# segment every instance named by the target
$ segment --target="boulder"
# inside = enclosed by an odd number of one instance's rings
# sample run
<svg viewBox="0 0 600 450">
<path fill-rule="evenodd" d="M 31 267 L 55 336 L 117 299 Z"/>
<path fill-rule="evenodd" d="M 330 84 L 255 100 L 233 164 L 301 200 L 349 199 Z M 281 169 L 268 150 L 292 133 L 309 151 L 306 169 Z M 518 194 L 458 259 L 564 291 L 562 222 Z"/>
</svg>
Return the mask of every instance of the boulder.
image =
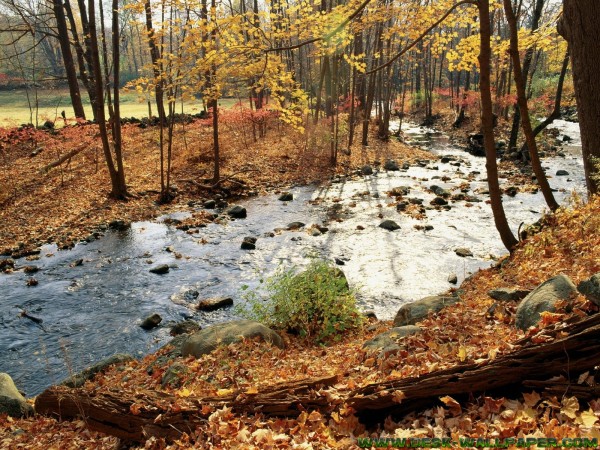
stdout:
<svg viewBox="0 0 600 450">
<path fill-rule="evenodd" d="M 387 219 L 380 223 L 379 227 L 389 231 L 394 231 L 400 229 L 400 227 L 395 221 Z"/>
<path fill-rule="evenodd" d="M 488 291 L 488 295 L 493 299 L 499 301 L 507 302 L 508 301 L 516 301 L 521 300 L 527 296 L 531 291 L 518 289 L 514 288 L 496 288 Z"/>
<path fill-rule="evenodd" d="M 246 320 L 239 320 L 210 326 L 189 336 L 183 343 L 181 348 L 182 356 L 187 356 L 192 355 L 197 358 L 214 350 L 221 344 L 226 345 L 238 342 L 245 338 L 259 338 L 267 342 L 280 348 L 284 348 L 284 341 L 278 334 L 269 328 L 257 322 Z"/>
<path fill-rule="evenodd" d="M 247 212 L 246 208 L 243 207 L 238 205 L 235 205 L 227 210 L 227 213 L 230 217 L 235 218 L 246 218 L 247 216 Z"/>
<path fill-rule="evenodd" d="M 283 201 L 292 201 L 293 199 L 293 194 L 289 192 L 284 192 L 279 196 L 278 200 Z"/>
<path fill-rule="evenodd" d="M 554 312 L 556 303 L 561 300 L 568 300 L 572 295 L 577 293 L 577 289 L 571 280 L 564 273 L 551 278 L 540 285 L 524 298 L 520 303 L 516 311 L 516 326 L 522 330 L 526 330 L 530 327 L 536 325 L 540 319 L 540 313 L 545 311 Z"/>
<path fill-rule="evenodd" d="M 149 330 L 154 328 L 158 326 L 162 320 L 162 317 L 158 314 L 155 313 L 151 315 L 144 319 L 140 325 L 140 327 L 146 330 Z"/>
<path fill-rule="evenodd" d="M 25 399 L 17 389 L 11 377 L 5 373 L 0 373 L 0 414 L 6 414 L 9 416 L 18 418 L 19 417 L 28 416 L 33 414 L 33 407 L 27 403 Z"/>
<path fill-rule="evenodd" d="M 224 308 L 233 305 L 233 299 L 229 297 L 215 297 L 213 298 L 209 298 L 201 300 L 197 305 L 197 309 L 203 311 L 212 311 Z"/>
<path fill-rule="evenodd" d="M 170 333 L 171 336 L 176 336 L 184 334 L 189 334 L 200 330 L 201 328 L 199 324 L 192 320 L 186 320 L 176 324 L 171 328 Z"/>
<path fill-rule="evenodd" d="M 165 274 L 169 272 L 169 266 L 166 264 L 161 264 L 150 269 L 149 272 L 156 274 Z"/>
<path fill-rule="evenodd" d="M 397 162 L 395 160 L 391 160 L 389 159 L 385 161 L 384 165 L 384 169 L 390 171 L 396 171 L 400 170 L 400 169 Z"/>
<path fill-rule="evenodd" d="M 413 325 L 425 318 L 431 313 L 436 313 L 448 306 L 456 303 L 460 300 L 458 297 L 440 296 L 429 296 L 414 302 L 403 305 L 398 311 L 394 319 L 394 326 L 398 327 L 406 325 Z"/>
<path fill-rule="evenodd" d="M 594 275 L 587 280 L 580 282 L 577 287 L 578 291 L 584 295 L 588 300 L 599 306 L 600 306 L 600 273 Z"/>
<path fill-rule="evenodd" d="M 67 378 L 60 383 L 63 385 L 73 388 L 77 388 L 83 386 L 87 380 L 91 380 L 97 374 L 104 371 L 115 364 L 123 365 L 130 361 L 134 360 L 133 356 L 126 354 L 122 354 L 118 353 L 107 358 L 87 368 L 82 371 Z"/>
<path fill-rule="evenodd" d="M 395 347 L 397 347 L 397 340 L 413 334 L 419 333 L 423 330 L 419 327 L 414 325 L 407 325 L 405 326 L 395 327 L 385 332 L 380 334 L 365 342 L 363 346 L 364 349 L 373 350 L 377 350 L 381 349 L 386 350 L 391 350 Z"/>
</svg>

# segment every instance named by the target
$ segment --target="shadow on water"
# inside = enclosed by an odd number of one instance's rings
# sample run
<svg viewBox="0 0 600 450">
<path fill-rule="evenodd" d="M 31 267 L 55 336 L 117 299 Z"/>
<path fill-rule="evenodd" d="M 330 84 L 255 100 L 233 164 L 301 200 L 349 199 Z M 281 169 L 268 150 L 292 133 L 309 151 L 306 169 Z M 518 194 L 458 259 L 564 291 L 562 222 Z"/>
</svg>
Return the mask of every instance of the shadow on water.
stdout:
<svg viewBox="0 0 600 450">
<path fill-rule="evenodd" d="M 361 309 L 374 309 L 379 318 L 390 319 L 402 303 L 448 290 L 448 274 L 456 273 L 459 281 L 494 261 L 489 256 L 505 253 L 494 227 L 490 207 L 483 201 L 466 208 L 465 202 L 451 202 L 451 210 L 427 209 L 425 219 L 418 220 L 397 212 L 387 192 L 398 186 L 410 187 L 409 197 L 421 199 L 426 207 L 435 196 L 428 188 L 432 183 L 450 191 L 467 182 L 470 194 L 486 199 L 479 192 L 486 189 L 484 161 L 455 148 L 446 137 L 433 131 L 409 126 L 404 132 L 412 141 L 419 141 L 434 153 L 454 156 L 460 166 L 433 161 L 398 172 L 376 171 L 373 176 L 340 178 L 326 185 L 293 188 L 293 202 L 281 202 L 273 195 L 247 200 L 248 218 L 210 225 L 191 235 L 159 221 L 134 223 L 127 232 L 109 232 L 99 240 L 59 253 L 54 246 L 44 246 L 41 259 L 32 263 L 41 269 L 34 277 L 40 282 L 37 287 L 26 287 L 28 276 L 21 271 L 0 276 L 0 372 L 7 372 L 28 395 L 34 395 L 76 371 L 114 353 L 125 352 L 141 357 L 169 340 L 168 325 L 190 317 L 202 325 L 234 319 L 233 309 L 204 313 L 170 299 L 191 289 L 199 292 L 199 298 L 228 295 L 241 302 L 240 286 L 258 287 L 260 278 L 272 273 L 280 266 L 305 266 L 310 261 L 305 255 L 315 252 L 329 259 L 337 258 L 344 262 L 343 269 L 351 283 L 360 289 L 359 298 Z M 583 170 L 580 158 L 570 155 L 565 158 L 547 159 L 544 164 L 552 174 L 559 168 L 569 170 L 570 178 L 555 177 L 550 181 L 562 203 L 574 188 L 583 190 Z M 533 223 L 545 209 L 541 194 L 519 194 L 505 199 L 507 215 L 514 230 L 522 222 Z M 148 332 L 138 327 L 141 320 L 155 311 L 164 318 L 160 328 Z M 240 245 L 244 236 L 258 237 L 257 250 L 242 251 Z M 272 232 L 294 221 L 307 223 L 305 230 Z M 395 220 L 402 228 L 392 233 L 378 227 L 387 218 Z M 159 264 L 173 265 L 168 274 L 162 275 L 151 274 L 148 269 Z M 314 237 L 306 228 L 312 224 L 325 225 L 330 231 Z M 461 259 L 453 252 L 456 247 L 469 247 L 475 256 Z M 18 315 L 22 309 L 44 321 L 41 325 Z M 432 225 L 431 231 L 415 230 L 414 225 Z M 84 263 L 71 268 L 71 263 L 82 258 Z"/>
</svg>

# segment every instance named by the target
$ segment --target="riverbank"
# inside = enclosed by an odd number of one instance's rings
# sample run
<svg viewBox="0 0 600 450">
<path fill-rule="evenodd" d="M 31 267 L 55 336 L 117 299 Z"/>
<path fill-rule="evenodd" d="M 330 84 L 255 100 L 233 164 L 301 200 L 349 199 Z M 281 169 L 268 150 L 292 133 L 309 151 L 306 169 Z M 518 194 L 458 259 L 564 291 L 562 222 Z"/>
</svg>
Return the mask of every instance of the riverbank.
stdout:
<svg viewBox="0 0 600 450">
<path fill-rule="evenodd" d="M 135 125 L 125 125 L 123 135 L 123 142 L 126 178 L 132 197 L 125 202 L 109 199 L 110 183 L 97 134 L 97 127 L 90 125 L 64 128 L 56 133 L 29 129 L 3 129 L 1 134 L 0 183 L 0 254 L 16 257 L 36 253 L 40 245 L 55 242 L 59 248 L 66 249 L 87 238 L 93 239 L 101 226 L 116 220 L 130 222 L 150 219 L 172 212 L 192 209 L 194 205 L 213 198 L 242 198 L 279 190 L 291 185 L 302 185 L 327 179 L 336 173 L 329 168 L 329 146 L 273 122 L 264 137 L 253 143 L 251 125 L 236 123 L 224 123 L 221 139 L 222 178 L 234 177 L 212 191 L 199 187 L 212 173 L 212 130 L 206 123 L 198 120 L 190 124 L 178 126 L 174 143 L 172 170 L 173 188 L 177 194 L 172 204 L 157 204 L 160 189 L 158 127 L 140 128 Z M 341 152 L 337 173 L 347 173 L 366 164 L 394 159 L 401 163 L 429 156 L 426 152 L 409 147 L 394 140 L 382 142 L 373 137 L 368 148 L 355 144 L 350 155 Z M 43 169 L 71 151 L 83 147 L 82 152 L 47 172 Z"/>
<path fill-rule="evenodd" d="M 325 347 L 312 345 L 296 337 L 281 333 L 288 348 L 280 350 L 251 341 L 221 348 L 198 359 L 178 357 L 175 361 L 189 369 L 182 385 L 172 388 L 161 384 L 165 371 L 173 362 L 157 361 L 160 353 L 111 369 L 85 385 L 86 390 L 96 396 L 117 390 L 124 398 L 133 394 L 143 399 L 143 392 L 160 392 L 178 400 L 170 406 L 172 413 L 188 406 L 189 399 L 208 395 L 223 396 L 233 391 L 254 393 L 274 383 L 333 374 L 341 375 L 339 382 L 326 392 L 332 402 L 346 391 L 372 383 L 402 379 L 468 363 L 488 364 L 526 344 L 519 340 L 527 335 L 532 342 L 551 342 L 555 337 L 542 329 L 597 313 L 598 308 L 581 295 L 576 295 L 570 307 L 546 316 L 543 323 L 525 334 L 514 327 L 516 301 L 498 302 L 489 297 L 488 290 L 498 288 L 529 290 L 558 273 L 565 273 L 577 284 L 600 270 L 595 250 L 600 246 L 600 198 L 595 197 L 587 205 L 577 204 L 548 218 L 544 228 L 494 268 L 478 272 L 461 286 L 461 301 L 418 323 L 425 332 L 402 338 L 400 351 L 375 353 L 363 348 L 363 343 L 391 326 L 390 322 L 378 322 L 357 332 L 347 332 L 342 341 Z M 460 438 L 549 438 L 558 440 L 578 438 L 599 439 L 600 398 L 581 402 L 569 395 L 552 397 L 527 389 L 506 396 L 484 395 L 458 402 L 451 396 L 443 397 L 440 405 L 423 409 L 401 417 L 390 417 L 373 428 L 365 429 L 351 409 L 341 404 L 328 414 L 308 411 L 297 418 L 280 419 L 266 417 L 258 413 L 251 415 L 233 413 L 229 408 L 203 411 L 208 417 L 205 423 L 168 445 L 160 439 L 150 438 L 143 448 L 336 448 L 359 449 L 357 438 L 424 438 L 443 437 L 459 443 Z M 58 422 L 50 418 L 12 419 L 2 417 L 0 443 L 8 449 L 20 445 L 31 449 L 52 447 L 117 448 L 120 444 L 117 439 L 87 430 L 85 420 Z M 587 371 L 571 381 L 584 386 L 594 381 L 595 372 Z M 140 399 L 138 406 L 142 411 L 152 409 Z M 146 370 L 154 363 L 154 371 Z"/>
</svg>

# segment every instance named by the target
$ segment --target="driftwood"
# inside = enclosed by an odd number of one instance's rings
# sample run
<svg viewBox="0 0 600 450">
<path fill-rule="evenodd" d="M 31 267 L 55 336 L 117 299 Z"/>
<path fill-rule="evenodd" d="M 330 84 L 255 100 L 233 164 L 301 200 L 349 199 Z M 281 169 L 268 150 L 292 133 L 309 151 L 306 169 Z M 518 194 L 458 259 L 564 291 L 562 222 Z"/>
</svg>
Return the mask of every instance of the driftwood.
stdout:
<svg viewBox="0 0 600 450">
<path fill-rule="evenodd" d="M 326 414 L 343 402 L 354 409 L 363 420 L 370 421 L 391 413 L 404 413 L 430 406 L 446 395 L 459 397 L 472 394 L 504 392 L 508 389 L 522 388 L 526 379 L 528 385 L 560 375 L 569 377 L 590 370 L 600 364 L 600 313 L 583 320 L 544 330 L 542 335 L 525 338 L 518 342 L 519 347 L 513 352 L 485 362 L 461 365 L 416 377 L 371 384 L 338 396 L 332 403 L 326 393 L 318 393 L 317 390 L 334 384 L 339 377 L 334 376 L 283 383 L 265 387 L 255 394 L 239 392 L 225 397 L 195 398 L 192 402 L 198 407 L 173 412 L 168 405 L 175 403 L 175 396 L 146 391 L 132 396 L 114 390 L 93 392 L 56 386 L 49 389 L 36 398 L 35 406 L 38 413 L 57 416 L 64 419 L 84 416 L 90 428 L 129 440 L 140 441 L 150 436 L 158 436 L 173 439 L 206 421 L 202 406 L 231 407 L 234 412 L 252 414 L 256 412 L 278 416 L 296 416 L 303 410 L 317 410 Z M 573 396 L 583 392 L 586 396 L 600 394 L 597 388 L 571 386 Z M 134 414 L 137 404 L 142 409 Z"/>
<path fill-rule="evenodd" d="M 322 388 L 336 383 L 338 375 L 310 379 L 280 383 L 266 387 L 256 394 L 238 392 L 226 396 L 198 398 L 188 397 L 184 403 L 193 403 L 196 407 L 173 408 L 177 398 L 171 395 L 152 391 L 140 391 L 133 394 L 125 394 L 117 390 L 93 392 L 82 388 L 72 389 L 62 386 L 54 386 L 46 390 L 36 398 L 35 409 L 37 413 L 64 419 L 83 417 L 90 429 L 106 433 L 128 441 L 140 442 L 152 436 L 162 437 L 168 440 L 177 439 L 184 432 L 191 432 L 198 426 L 203 424 L 214 410 L 227 406 L 237 413 L 261 413 L 268 415 L 297 417 L 304 410 L 327 410 L 333 407 L 325 395 L 316 392 Z"/>
<path fill-rule="evenodd" d="M 378 411 L 404 413 L 435 403 L 440 396 L 491 392 L 521 387 L 524 380 L 545 380 L 558 375 L 573 375 L 591 370 L 600 363 L 600 313 L 587 319 L 572 324 L 562 329 L 548 330 L 544 332 L 550 339 L 557 338 L 548 343 L 536 344 L 532 343 L 513 352 L 479 364 L 466 364 L 416 377 L 373 384 L 354 390 L 345 402 L 358 412 L 372 414 Z M 531 342 L 530 337 L 521 342 Z"/>
<path fill-rule="evenodd" d="M 62 156 L 57 160 L 47 165 L 40 170 L 42 173 L 46 173 L 50 171 L 51 169 L 60 165 L 66 161 L 69 160 L 87 148 L 88 147 L 80 147 L 69 152 Z"/>
</svg>

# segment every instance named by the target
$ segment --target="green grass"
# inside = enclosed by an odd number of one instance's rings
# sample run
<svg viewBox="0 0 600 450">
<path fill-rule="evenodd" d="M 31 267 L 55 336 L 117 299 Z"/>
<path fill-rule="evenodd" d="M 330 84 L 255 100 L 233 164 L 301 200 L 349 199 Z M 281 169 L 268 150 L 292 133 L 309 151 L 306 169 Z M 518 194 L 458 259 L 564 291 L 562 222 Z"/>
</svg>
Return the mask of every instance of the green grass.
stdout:
<svg viewBox="0 0 600 450">
<path fill-rule="evenodd" d="M 34 107 L 32 113 L 28 105 L 27 92 L 23 89 L 7 91 L 0 91 L 0 127 L 12 127 L 27 123 L 36 123 L 36 112 Z M 66 117 L 71 119 L 74 115 L 70 100 L 68 89 L 38 89 L 37 94 L 38 111 L 37 116 L 37 124 L 41 125 L 47 120 L 56 121 L 57 126 L 62 125 L 61 111 L 65 111 Z M 148 108 L 146 100 L 142 98 L 135 92 L 121 92 L 121 117 L 148 117 Z M 184 112 L 193 114 L 199 112 L 203 108 L 200 100 L 184 102 Z M 87 119 L 92 119 L 92 110 L 86 95 L 82 92 Z M 232 99 L 223 99 L 218 103 L 225 108 L 230 108 L 238 100 Z M 35 105 L 35 90 L 29 89 L 29 97 L 32 105 Z M 152 112 L 156 115 L 156 106 L 152 101 Z M 181 105 L 177 103 L 176 112 L 181 112 Z"/>
</svg>

